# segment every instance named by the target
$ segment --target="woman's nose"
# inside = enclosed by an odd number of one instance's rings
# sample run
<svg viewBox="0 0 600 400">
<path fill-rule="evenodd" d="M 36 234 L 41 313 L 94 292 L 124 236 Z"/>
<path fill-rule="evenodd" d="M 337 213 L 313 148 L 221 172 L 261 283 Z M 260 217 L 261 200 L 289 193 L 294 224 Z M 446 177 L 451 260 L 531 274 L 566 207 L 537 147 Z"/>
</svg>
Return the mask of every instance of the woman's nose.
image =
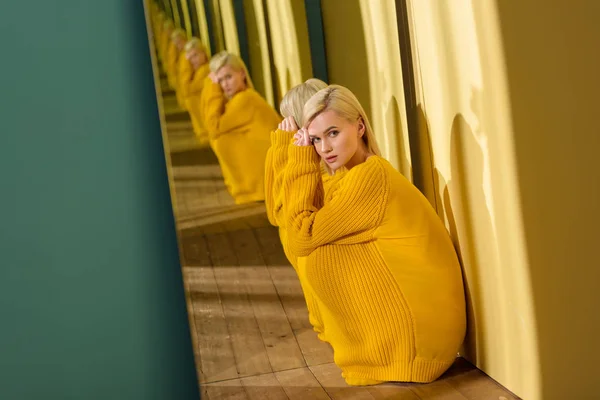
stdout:
<svg viewBox="0 0 600 400">
<path fill-rule="evenodd" d="M 322 150 L 321 148 L 322 153 L 326 153 L 331 151 L 331 148 L 328 143 L 324 140 L 321 143 Z"/>
</svg>

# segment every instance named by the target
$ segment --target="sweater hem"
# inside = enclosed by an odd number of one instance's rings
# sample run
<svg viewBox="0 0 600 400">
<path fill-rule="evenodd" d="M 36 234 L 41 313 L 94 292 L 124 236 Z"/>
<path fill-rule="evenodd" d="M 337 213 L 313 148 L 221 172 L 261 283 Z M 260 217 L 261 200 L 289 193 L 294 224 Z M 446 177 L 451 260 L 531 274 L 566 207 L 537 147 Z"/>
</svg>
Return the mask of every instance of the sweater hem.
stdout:
<svg viewBox="0 0 600 400">
<path fill-rule="evenodd" d="M 238 195 L 234 196 L 234 198 L 235 204 L 240 205 L 249 203 L 256 202 L 264 201 L 265 199 L 264 193 L 255 193 L 257 194 Z"/>
<path fill-rule="evenodd" d="M 317 164 L 320 172 L 320 167 L 319 163 L 320 161 L 320 157 L 317 153 L 313 146 L 297 146 L 290 143 L 288 151 L 288 158 L 290 162 L 301 164 Z"/>
<path fill-rule="evenodd" d="M 344 376 L 350 378 L 367 379 L 388 382 L 402 382 L 429 383 L 438 379 L 455 361 L 455 359 L 445 361 L 424 359 L 418 357 L 413 360 L 408 362 L 399 362 L 394 364 L 383 366 L 350 366 L 341 368 Z"/>
<path fill-rule="evenodd" d="M 271 132 L 271 142 L 273 147 L 281 148 L 286 147 L 291 144 L 295 132 L 286 131 L 278 129 Z"/>
</svg>

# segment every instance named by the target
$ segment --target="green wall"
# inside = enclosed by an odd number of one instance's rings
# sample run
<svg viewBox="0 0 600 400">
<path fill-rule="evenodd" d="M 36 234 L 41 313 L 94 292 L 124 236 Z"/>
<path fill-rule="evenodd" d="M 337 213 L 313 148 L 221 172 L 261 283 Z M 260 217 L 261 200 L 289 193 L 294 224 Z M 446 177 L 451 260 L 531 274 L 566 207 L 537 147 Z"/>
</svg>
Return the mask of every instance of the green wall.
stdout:
<svg viewBox="0 0 600 400">
<path fill-rule="evenodd" d="M 58 3 L 39 0 L 9 3 L 0 14 L 0 48 L 2 52 L 0 74 L 0 191 L 0 398 L 8 400 L 45 399 L 199 399 L 190 338 L 154 90 L 142 2 L 65 0 Z"/>
</svg>

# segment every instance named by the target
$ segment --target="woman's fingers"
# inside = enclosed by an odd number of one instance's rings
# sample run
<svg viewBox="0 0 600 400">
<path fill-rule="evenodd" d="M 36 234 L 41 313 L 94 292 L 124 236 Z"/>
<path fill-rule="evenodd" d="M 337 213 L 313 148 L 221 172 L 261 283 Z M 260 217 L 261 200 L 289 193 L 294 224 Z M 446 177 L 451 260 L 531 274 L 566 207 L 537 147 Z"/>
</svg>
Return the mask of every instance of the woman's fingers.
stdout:
<svg viewBox="0 0 600 400">
<path fill-rule="evenodd" d="M 307 130 L 305 129 L 303 129 L 301 130 L 302 134 L 305 147 L 306 146 L 310 145 L 310 138 Z"/>
<path fill-rule="evenodd" d="M 280 127 L 279 129 L 290 132 L 294 132 L 298 130 L 294 119 L 292 116 L 288 116 L 281 122 Z"/>
<path fill-rule="evenodd" d="M 297 125 L 293 116 L 290 116 L 286 118 L 286 119 L 288 123 L 290 131 L 297 131 L 298 129 Z"/>
</svg>

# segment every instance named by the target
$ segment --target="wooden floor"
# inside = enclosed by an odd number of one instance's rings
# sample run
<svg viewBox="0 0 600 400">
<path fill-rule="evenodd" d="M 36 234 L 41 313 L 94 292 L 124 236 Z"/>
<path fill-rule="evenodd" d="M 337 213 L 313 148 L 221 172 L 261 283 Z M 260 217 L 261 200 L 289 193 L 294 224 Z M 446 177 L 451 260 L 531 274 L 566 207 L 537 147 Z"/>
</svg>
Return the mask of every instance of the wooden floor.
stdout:
<svg viewBox="0 0 600 400">
<path fill-rule="evenodd" d="M 294 400 L 323 399 L 388 399 L 501 400 L 518 398 L 461 358 L 442 378 L 431 384 L 390 384 L 368 387 L 348 387 L 341 377 L 339 368 L 334 364 L 331 347 L 319 340 L 308 322 L 307 311 L 297 276 L 284 255 L 276 229 L 268 224 L 263 203 L 236 207 L 225 189 L 218 163 L 210 150 L 196 148 L 189 123 L 168 97 L 164 103 L 167 116 L 168 144 L 172 152 L 172 173 L 175 189 L 177 222 L 185 287 L 199 381 L 203 399 Z"/>
</svg>

